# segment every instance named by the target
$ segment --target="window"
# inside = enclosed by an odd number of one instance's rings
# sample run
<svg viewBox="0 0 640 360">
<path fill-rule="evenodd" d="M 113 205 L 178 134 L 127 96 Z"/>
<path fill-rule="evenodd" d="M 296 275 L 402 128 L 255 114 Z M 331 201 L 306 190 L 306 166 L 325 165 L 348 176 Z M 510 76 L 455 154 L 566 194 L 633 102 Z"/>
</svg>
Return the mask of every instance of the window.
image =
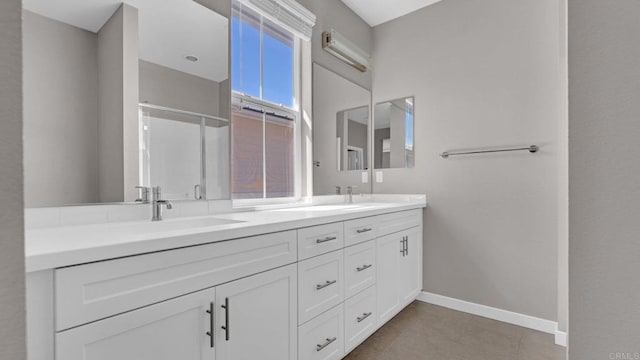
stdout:
<svg viewBox="0 0 640 360">
<path fill-rule="evenodd" d="M 296 147 L 299 143 L 297 92 L 297 63 L 299 59 L 299 40 L 294 34 L 250 8 L 238 2 L 234 2 L 232 14 L 231 65 L 231 85 L 233 93 L 232 125 L 232 199 L 267 199 L 296 197 L 298 192 Z"/>
<path fill-rule="evenodd" d="M 408 169 L 414 167 L 415 163 L 414 138 L 414 123 L 413 102 L 413 98 L 406 98 L 405 101 L 405 165 Z"/>
</svg>

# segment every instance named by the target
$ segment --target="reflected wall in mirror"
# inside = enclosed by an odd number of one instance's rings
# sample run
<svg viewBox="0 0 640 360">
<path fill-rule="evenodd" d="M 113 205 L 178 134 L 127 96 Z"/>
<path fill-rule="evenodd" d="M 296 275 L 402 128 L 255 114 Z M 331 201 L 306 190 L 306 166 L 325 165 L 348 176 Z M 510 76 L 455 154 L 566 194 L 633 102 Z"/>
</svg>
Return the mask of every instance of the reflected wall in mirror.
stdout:
<svg viewBox="0 0 640 360">
<path fill-rule="evenodd" d="M 414 97 L 404 98 L 375 104 L 374 127 L 374 169 L 395 168 L 410 168 L 414 167 L 414 159 L 415 155 L 414 142 Z"/>
<path fill-rule="evenodd" d="M 336 194 L 336 187 L 342 188 L 344 193 L 348 185 L 354 187 L 354 193 L 370 193 L 370 183 L 362 183 L 362 172 L 367 172 L 367 178 L 370 179 L 370 153 L 368 143 L 368 125 L 370 121 L 370 91 L 315 63 L 313 69 L 313 158 L 315 166 L 313 168 L 313 181 L 314 195 Z M 347 171 L 351 169 L 360 171 Z"/>
<path fill-rule="evenodd" d="M 138 197 L 137 185 L 161 186 L 166 199 L 229 198 L 229 158 L 228 123 L 230 96 L 228 73 L 228 18 L 190 0 L 128 0 L 124 2 L 112 0 L 24 0 L 23 17 L 25 185 L 25 202 L 27 207 L 57 206 L 71 204 L 117 202 L 134 202 Z"/>
<path fill-rule="evenodd" d="M 336 151 L 338 155 L 336 159 L 338 171 L 364 170 L 368 170 L 368 138 L 369 106 L 364 106 L 355 109 L 339 111 L 336 117 Z"/>
</svg>

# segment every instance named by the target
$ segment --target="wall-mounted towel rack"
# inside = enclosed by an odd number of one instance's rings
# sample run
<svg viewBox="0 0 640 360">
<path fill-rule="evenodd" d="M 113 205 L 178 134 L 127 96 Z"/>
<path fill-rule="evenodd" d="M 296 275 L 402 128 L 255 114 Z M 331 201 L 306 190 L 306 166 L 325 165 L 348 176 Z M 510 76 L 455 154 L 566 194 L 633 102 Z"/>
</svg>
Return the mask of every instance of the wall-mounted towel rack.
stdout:
<svg viewBox="0 0 640 360">
<path fill-rule="evenodd" d="M 447 159 L 449 156 L 466 155 L 474 154 L 491 153 L 499 152 L 522 151 L 528 151 L 531 153 L 536 153 L 539 149 L 539 147 L 535 145 L 528 146 L 530 147 L 514 148 L 499 149 L 481 150 L 468 151 L 456 152 L 448 152 L 446 151 L 441 153 L 440 155 L 443 159 Z"/>
</svg>

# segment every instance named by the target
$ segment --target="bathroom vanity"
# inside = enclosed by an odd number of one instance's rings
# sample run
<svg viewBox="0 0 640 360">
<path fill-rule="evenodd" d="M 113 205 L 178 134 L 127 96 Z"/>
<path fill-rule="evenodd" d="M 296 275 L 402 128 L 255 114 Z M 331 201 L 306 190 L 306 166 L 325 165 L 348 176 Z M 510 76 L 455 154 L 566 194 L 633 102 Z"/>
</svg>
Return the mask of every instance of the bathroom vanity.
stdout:
<svg viewBox="0 0 640 360">
<path fill-rule="evenodd" d="M 324 205 L 222 214 L 211 217 L 173 219 L 158 223 L 144 222 L 113 223 L 33 229 L 27 231 L 29 358 L 33 360 L 248 359 L 341 359 L 414 299 L 422 289 L 422 215 L 425 199 L 418 196 L 416 200 L 401 202 Z"/>
</svg>

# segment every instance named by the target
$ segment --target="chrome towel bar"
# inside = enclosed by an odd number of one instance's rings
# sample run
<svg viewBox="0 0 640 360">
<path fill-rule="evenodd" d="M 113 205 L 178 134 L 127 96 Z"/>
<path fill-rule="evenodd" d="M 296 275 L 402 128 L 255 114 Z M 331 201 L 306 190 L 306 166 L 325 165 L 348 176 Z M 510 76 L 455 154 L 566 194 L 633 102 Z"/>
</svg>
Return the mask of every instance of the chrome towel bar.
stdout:
<svg viewBox="0 0 640 360">
<path fill-rule="evenodd" d="M 523 151 L 528 151 L 531 153 L 535 153 L 539 151 L 539 147 L 535 145 L 532 145 L 528 147 L 516 148 L 497 149 L 483 150 L 467 151 L 457 152 L 443 152 L 439 155 L 444 159 L 446 159 L 450 156 L 465 155 L 475 154 L 490 153 L 500 152 Z"/>
</svg>

